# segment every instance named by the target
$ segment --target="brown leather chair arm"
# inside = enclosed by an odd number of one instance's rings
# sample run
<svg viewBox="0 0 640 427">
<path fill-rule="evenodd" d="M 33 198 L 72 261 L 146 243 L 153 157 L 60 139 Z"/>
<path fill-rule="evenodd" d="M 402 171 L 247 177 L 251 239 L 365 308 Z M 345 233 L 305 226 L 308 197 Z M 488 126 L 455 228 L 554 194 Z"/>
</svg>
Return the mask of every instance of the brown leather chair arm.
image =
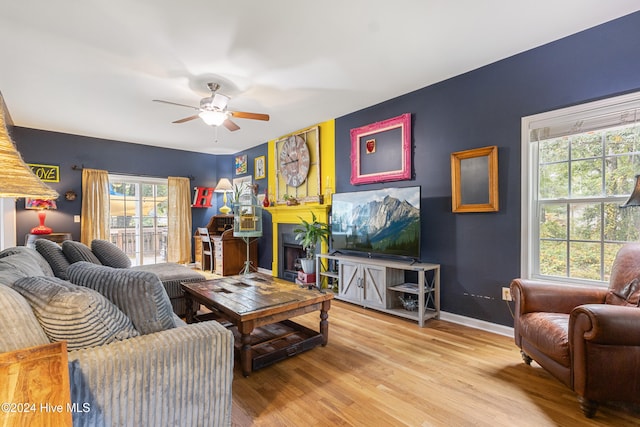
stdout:
<svg viewBox="0 0 640 427">
<path fill-rule="evenodd" d="M 571 312 L 569 326 L 569 342 L 575 344 L 577 339 L 599 344 L 626 346 L 640 346 L 640 308 L 636 307 L 604 304 L 589 304 L 580 306 Z"/>
<path fill-rule="evenodd" d="M 516 313 L 520 315 L 531 312 L 545 312 L 564 313 L 569 314 L 576 307 L 585 304 L 599 304 L 604 302 L 608 289 L 583 286 L 578 286 L 556 283 L 543 282 L 525 279 L 514 279 L 510 286 L 512 297 L 515 303 Z"/>
</svg>

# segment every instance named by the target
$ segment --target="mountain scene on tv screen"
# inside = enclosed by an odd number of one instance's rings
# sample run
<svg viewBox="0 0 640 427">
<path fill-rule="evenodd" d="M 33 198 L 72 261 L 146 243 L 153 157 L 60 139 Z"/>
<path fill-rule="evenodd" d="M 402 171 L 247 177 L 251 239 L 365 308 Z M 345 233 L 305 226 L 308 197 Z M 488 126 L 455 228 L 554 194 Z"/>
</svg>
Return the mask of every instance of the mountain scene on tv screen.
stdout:
<svg viewBox="0 0 640 427">
<path fill-rule="evenodd" d="M 401 200 L 388 194 L 383 199 L 356 205 L 347 213 L 342 214 L 348 216 L 339 219 L 347 227 L 346 248 L 361 251 L 384 253 L 394 255 L 419 256 L 420 216 L 420 210 L 406 200 Z"/>
</svg>

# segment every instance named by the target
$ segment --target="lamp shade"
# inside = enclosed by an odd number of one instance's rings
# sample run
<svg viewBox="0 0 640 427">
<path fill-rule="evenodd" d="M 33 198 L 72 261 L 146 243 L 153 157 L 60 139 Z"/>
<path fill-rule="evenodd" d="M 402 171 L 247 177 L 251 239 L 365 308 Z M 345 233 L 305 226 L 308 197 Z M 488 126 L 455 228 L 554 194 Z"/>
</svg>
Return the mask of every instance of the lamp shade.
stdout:
<svg viewBox="0 0 640 427">
<path fill-rule="evenodd" d="M 226 178 L 221 178 L 218 182 L 214 190 L 214 192 L 223 193 L 229 192 L 233 192 L 233 188 L 231 182 Z"/>
<path fill-rule="evenodd" d="M 58 193 L 40 180 L 23 160 L 10 137 L 6 126 L 4 112 L 2 106 L 4 105 L 0 95 L 0 172 L 0 197 L 28 197 L 40 199 L 53 199 L 58 197 Z"/>
<path fill-rule="evenodd" d="M 619 207 L 623 208 L 635 206 L 640 206 L 640 175 L 636 175 L 635 178 L 636 178 L 636 182 L 633 190 L 627 201 L 622 205 Z"/>
<path fill-rule="evenodd" d="M 26 198 L 25 201 L 25 209 L 49 210 L 56 210 L 57 206 L 55 200 L 51 200 Z"/>
</svg>

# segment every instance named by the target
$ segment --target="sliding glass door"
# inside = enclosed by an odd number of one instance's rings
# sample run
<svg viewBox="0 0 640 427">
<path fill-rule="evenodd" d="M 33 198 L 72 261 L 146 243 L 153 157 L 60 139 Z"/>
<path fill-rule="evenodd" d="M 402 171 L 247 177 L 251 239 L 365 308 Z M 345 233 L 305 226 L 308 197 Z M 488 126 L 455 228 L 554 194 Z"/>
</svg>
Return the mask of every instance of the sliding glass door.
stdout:
<svg viewBox="0 0 640 427">
<path fill-rule="evenodd" d="M 133 176 L 109 175 L 110 195 L 111 230 L 110 240 L 126 253 L 134 265 L 152 264 L 166 261 L 167 251 L 167 238 L 168 224 L 167 217 L 168 203 L 167 199 L 168 187 L 166 179 L 146 178 Z"/>
</svg>

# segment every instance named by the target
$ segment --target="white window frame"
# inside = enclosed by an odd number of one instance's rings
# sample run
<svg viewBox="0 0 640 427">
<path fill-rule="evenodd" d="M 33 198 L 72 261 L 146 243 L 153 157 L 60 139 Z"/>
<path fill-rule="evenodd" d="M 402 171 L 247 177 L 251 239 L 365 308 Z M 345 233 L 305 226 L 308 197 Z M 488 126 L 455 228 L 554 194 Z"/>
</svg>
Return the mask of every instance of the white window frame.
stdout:
<svg viewBox="0 0 640 427">
<path fill-rule="evenodd" d="M 576 123 L 585 118 L 602 117 L 610 116 L 617 112 L 640 108 L 640 92 L 624 95 L 524 117 L 521 121 L 521 277 L 531 279 L 546 280 L 550 279 L 536 275 L 536 266 L 539 241 L 537 233 L 538 218 L 536 195 L 538 175 L 538 158 L 530 143 L 532 130 L 563 123 Z M 605 282 L 591 280 L 559 277 L 553 278 L 553 282 L 563 282 L 575 284 L 589 282 L 595 285 L 606 286 Z"/>
</svg>

